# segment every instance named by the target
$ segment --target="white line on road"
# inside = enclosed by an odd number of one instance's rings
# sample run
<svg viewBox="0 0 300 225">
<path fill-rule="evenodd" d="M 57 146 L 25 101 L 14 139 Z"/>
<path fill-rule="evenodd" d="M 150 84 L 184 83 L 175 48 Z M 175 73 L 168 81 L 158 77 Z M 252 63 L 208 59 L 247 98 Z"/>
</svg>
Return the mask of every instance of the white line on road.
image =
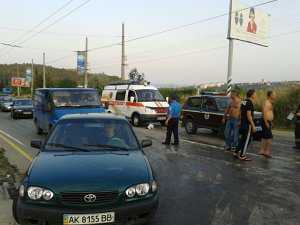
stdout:
<svg viewBox="0 0 300 225">
<path fill-rule="evenodd" d="M 181 139 L 182 141 L 192 144 L 202 145 L 200 146 L 206 147 L 213 148 L 213 149 L 222 151 L 225 149 L 222 147 L 209 144 L 201 143 L 188 140 L 184 139 Z M 272 159 L 283 160 L 288 161 L 292 161 L 289 159 L 284 157 L 272 156 Z M 252 156 L 261 157 L 261 155 L 253 153 L 247 153 L 247 154 Z"/>
<path fill-rule="evenodd" d="M 1 133 L 6 136 L 8 137 L 19 144 L 25 147 L 27 146 L 22 142 L 20 141 L 16 138 L 11 135 L 0 129 L 0 133 Z"/>
</svg>

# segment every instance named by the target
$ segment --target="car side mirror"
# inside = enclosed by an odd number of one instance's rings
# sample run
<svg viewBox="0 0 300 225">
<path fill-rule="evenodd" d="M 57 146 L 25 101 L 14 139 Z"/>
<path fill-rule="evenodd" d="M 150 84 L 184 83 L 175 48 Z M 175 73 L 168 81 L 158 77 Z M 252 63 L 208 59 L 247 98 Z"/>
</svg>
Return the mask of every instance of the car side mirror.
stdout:
<svg viewBox="0 0 300 225">
<path fill-rule="evenodd" d="M 142 148 L 144 148 L 152 146 L 152 141 L 150 140 L 142 140 L 141 144 Z"/>
<path fill-rule="evenodd" d="M 133 103 L 135 99 L 132 95 L 130 98 L 130 102 Z"/>
<path fill-rule="evenodd" d="M 32 140 L 31 143 L 31 147 L 35 148 L 40 149 L 42 145 L 42 141 L 40 140 Z"/>
</svg>

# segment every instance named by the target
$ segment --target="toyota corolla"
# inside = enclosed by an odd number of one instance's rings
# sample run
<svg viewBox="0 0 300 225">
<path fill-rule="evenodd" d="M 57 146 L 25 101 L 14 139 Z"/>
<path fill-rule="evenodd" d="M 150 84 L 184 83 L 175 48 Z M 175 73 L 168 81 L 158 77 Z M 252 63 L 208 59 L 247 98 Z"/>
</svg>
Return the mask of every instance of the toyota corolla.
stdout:
<svg viewBox="0 0 300 225">
<path fill-rule="evenodd" d="M 36 140 L 31 142 L 32 147 L 39 148 L 40 152 L 33 161 L 18 190 L 18 197 L 14 200 L 13 213 L 16 220 L 20 225 L 87 224 L 107 224 L 148 223 L 153 216 L 158 205 L 158 185 L 149 163 L 142 149 L 149 146 L 153 143 L 149 140 L 139 142 L 130 124 L 123 118 L 107 114 L 78 114 L 63 116 L 53 128 L 44 142 Z"/>
</svg>

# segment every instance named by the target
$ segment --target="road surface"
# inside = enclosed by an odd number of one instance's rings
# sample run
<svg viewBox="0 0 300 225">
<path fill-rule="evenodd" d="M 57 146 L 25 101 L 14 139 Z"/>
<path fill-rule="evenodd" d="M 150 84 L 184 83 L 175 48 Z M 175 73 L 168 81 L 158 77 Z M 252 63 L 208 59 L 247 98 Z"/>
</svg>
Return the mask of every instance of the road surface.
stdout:
<svg viewBox="0 0 300 225">
<path fill-rule="evenodd" d="M 275 136 L 272 159 L 268 160 L 256 154 L 257 143 L 251 146 L 249 152 L 253 162 L 241 162 L 235 159 L 230 155 L 224 153 L 222 149 L 223 141 L 206 131 L 189 137 L 181 128 L 181 142 L 179 147 L 166 147 L 161 145 L 165 132 L 164 128 L 159 127 L 152 130 L 148 130 L 144 128 L 135 128 L 136 132 L 140 140 L 147 138 L 152 139 L 154 145 L 145 151 L 157 175 L 160 187 L 160 205 L 153 222 L 154 225 L 268 225 L 300 225 L 300 153 L 293 149 L 292 137 Z M 7 154 L 11 162 L 17 165 L 20 170 L 25 171 L 30 163 L 29 159 L 35 156 L 37 151 L 29 146 L 31 139 L 42 138 L 41 136 L 36 135 L 32 120 L 11 120 L 8 114 L 0 113 L 0 142 L 10 147 Z M 6 141 L 13 142 L 19 150 L 14 147 Z"/>
</svg>

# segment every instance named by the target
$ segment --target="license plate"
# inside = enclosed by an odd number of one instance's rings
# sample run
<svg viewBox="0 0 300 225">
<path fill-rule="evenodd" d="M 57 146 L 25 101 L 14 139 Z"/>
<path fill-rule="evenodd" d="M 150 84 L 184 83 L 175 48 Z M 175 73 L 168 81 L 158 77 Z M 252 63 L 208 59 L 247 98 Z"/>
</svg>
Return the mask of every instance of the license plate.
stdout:
<svg viewBox="0 0 300 225">
<path fill-rule="evenodd" d="M 33 113 L 32 112 L 23 112 L 24 115 L 28 115 Z"/>
<path fill-rule="evenodd" d="M 157 117 L 157 120 L 161 121 L 166 120 L 166 117 Z"/>
<path fill-rule="evenodd" d="M 87 214 L 64 214 L 63 219 L 63 223 L 64 225 L 81 224 L 100 224 L 111 223 L 115 222 L 115 213 L 113 212 L 109 212 L 105 213 Z"/>
</svg>

